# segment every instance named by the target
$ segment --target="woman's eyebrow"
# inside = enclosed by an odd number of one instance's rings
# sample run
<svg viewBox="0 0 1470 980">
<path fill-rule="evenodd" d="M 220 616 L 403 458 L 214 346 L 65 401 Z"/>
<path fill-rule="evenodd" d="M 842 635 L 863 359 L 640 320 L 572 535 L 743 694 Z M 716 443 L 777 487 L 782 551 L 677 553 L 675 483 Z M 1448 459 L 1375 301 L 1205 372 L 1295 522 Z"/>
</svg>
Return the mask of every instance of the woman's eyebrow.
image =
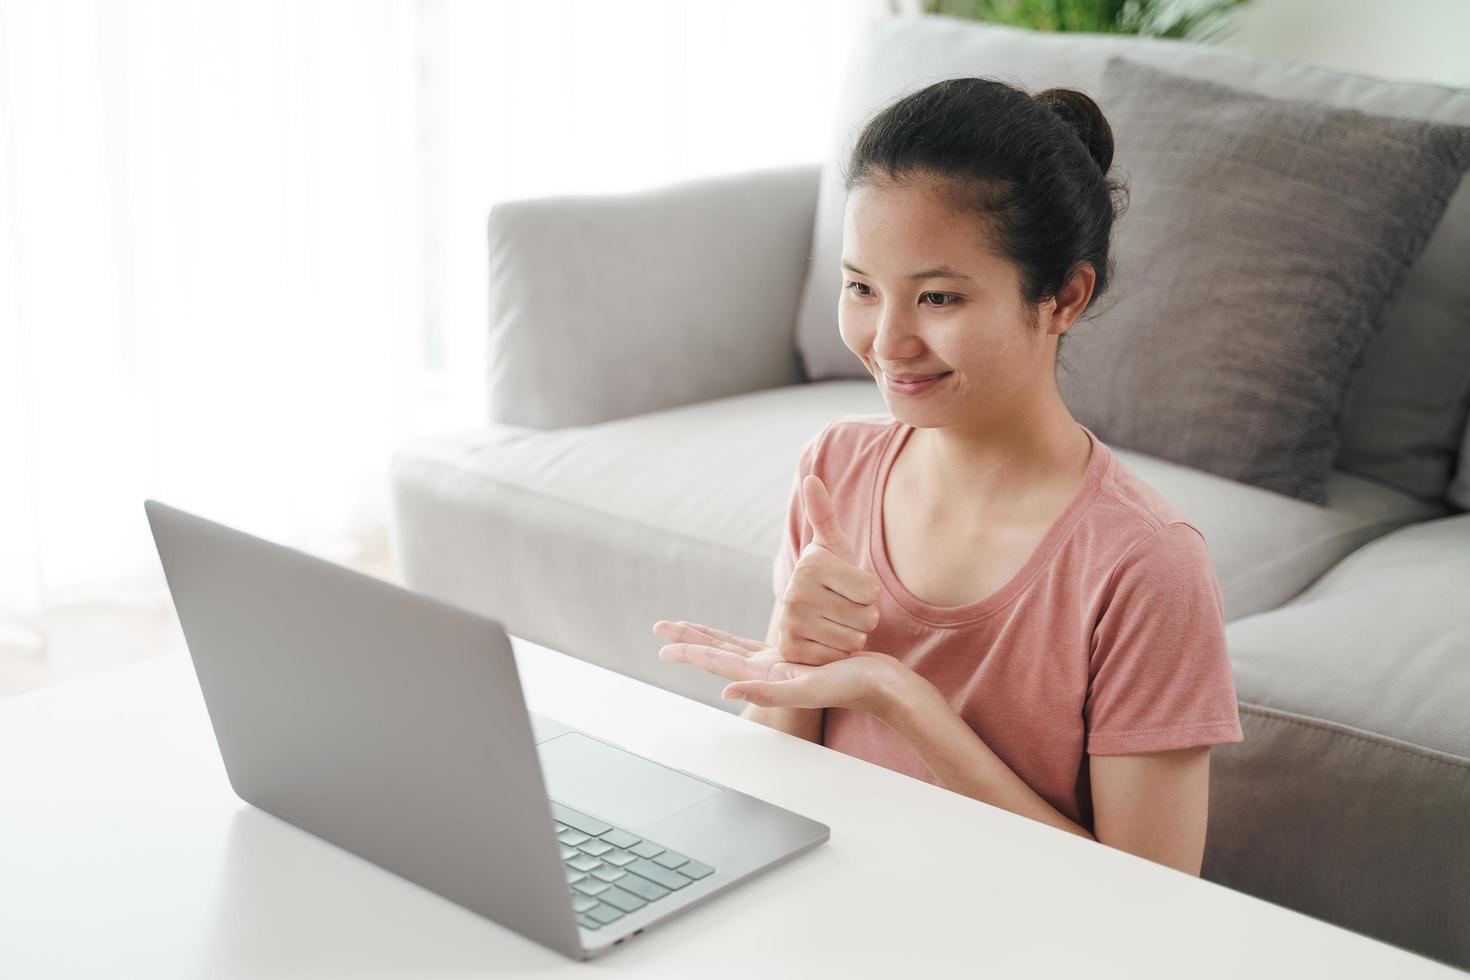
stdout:
<svg viewBox="0 0 1470 980">
<path fill-rule="evenodd" d="M 907 278 L 914 281 L 938 278 L 943 278 L 959 280 L 972 280 L 971 276 L 960 273 L 944 265 L 916 272 L 909 274 Z M 859 275 L 868 275 L 844 258 L 842 267 Z"/>
</svg>

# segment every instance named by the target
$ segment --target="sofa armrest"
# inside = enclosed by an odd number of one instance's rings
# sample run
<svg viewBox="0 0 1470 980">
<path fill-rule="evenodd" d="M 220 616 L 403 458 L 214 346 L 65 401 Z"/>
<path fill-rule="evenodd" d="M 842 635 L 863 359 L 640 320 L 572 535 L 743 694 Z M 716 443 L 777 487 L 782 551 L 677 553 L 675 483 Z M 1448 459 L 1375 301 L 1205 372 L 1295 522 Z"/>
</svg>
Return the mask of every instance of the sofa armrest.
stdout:
<svg viewBox="0 0 1470 980">
<path fill-rule="evenodd" d="M 794 343 L 795 319 L 809 258 L 820 167 L 814 164 L 700 179 L 633 193 L 548 197 L 502 202 L 491 208 L 488 224 L 490 266 L 489 413 L 492 422 L 546 429 L 599 422 L 804 381 Z"/>
</svg>

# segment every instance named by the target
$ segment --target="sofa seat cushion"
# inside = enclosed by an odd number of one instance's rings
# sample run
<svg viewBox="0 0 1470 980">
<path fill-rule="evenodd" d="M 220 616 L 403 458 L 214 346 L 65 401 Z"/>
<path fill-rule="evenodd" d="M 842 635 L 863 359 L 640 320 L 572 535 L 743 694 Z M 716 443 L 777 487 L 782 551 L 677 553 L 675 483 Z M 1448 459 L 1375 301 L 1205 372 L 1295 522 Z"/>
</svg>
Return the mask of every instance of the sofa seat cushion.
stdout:
<svg viewBox="0 0 1470 980">
<path fill-rule="evenodd" d="M 401 447 L 392 460 L 390 543 L 403 578 L 412 588 L 498 619 L 511 633 L 699 700 L 738 711 L 738 704 L 720 701 L 723 682 L 699 670 L 657 660 L 657 649 L 665 642 L 651 631 L 657 619 L 700 621 L 761 639 L 772 609 L 771 568 L 801 448 L 834 414 L 882 410 L 881 396 L 871 382 L 844 381 L 823 385 L 788 386 L 592 425 L 542 431 L 501 425 L 418 438 Z"/>
<path fill-rule="evenodd" d="M 417 438 L 399 449 L 392 462 L 392 544 L 403 575 L 412 587 L 498 619 L 513 633 L 713 704 L 719 704 L 720 679 L 657 660 L 652 624 L 659 618 L 697 621 L 762 638 L 772 609 L 771 573 L 801 447 L 835 415 L 887 411 L 872 381 L 839 380 L 771 389 L 599 424 L 545 431 L 501 425 Z M 1119 458 L 1184 510 L 1205 535 L 1222 584 L 1228 620 L 1271 608 L 1291 597 L 1360 544 L 1435 510 L 1388 487 L 1335 471 L 1326 508 L 1129 451 L 1117 450 Z"/>
<path fill-rule="evenodd" d="M 1381 537 L 1345 558 L 1285 606 L 1229 623 L 1227 633 L 1245 738 L 1240 744 L 1218 747 L 1212 756 L 1211 812 L 1204 874 L 1205 878 L 1465 968 L 1470 966 L 1470 827 L 1470 610 L 1464 601 L 1470 577 L 1470 514 L 1413 524 Z"/>
<path fill-rule="evenodd" d="M 1351 554 L 1280 608 L 1232 622 L 1227 626 L 1239 699 L 1276 710 L 1346 725 L 1377 736 L 1452 755 L 1470 765 L 1470 561 L 1470 513 L 1416 523 L 1383 536 Z"/>
<path fill-rule="evenodd" d="M 1382 483 L 1340 470 L 1330 471 L 1326 486 L 1328 499 L 1323 507 L 1130 450 L 1114 449 L 1119 458 L 1184 511 L 1205 536 L 1221 584 L 1227 621 L 1273 609 L 1295 596 L 1335 564 L 1361 546 L 1403 525 L 1445 516 L 1449 509 L 1443 502 L 1424 501 Z"/>
</svg>

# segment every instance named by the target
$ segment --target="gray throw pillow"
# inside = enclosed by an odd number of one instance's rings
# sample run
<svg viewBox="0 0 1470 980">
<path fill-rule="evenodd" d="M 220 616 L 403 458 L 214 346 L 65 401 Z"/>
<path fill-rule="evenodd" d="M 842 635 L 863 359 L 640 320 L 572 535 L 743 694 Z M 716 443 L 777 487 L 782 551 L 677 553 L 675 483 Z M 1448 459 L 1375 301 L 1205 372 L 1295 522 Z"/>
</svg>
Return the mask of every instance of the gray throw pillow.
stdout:
<svg viewBox="0 0 1470 980">
<path fill-rule="evenodd" d="M 1320 505 L 1339 444 L 1338 427 L 1352 371 L 1470 164 L 1470 127 L 1370 114 L 1306 99 L 1280 100 L 1115 57 L 1108 59 L 1096 98 L 1115 133 L 1114 171 L 1129 187 L 1130 204 L 1114 231 L 1115 281 L 1099 307 L 1072 326 L 1060 356 L 1058 386 L 1072 414 L 1105 441 Z"/>
</svg>

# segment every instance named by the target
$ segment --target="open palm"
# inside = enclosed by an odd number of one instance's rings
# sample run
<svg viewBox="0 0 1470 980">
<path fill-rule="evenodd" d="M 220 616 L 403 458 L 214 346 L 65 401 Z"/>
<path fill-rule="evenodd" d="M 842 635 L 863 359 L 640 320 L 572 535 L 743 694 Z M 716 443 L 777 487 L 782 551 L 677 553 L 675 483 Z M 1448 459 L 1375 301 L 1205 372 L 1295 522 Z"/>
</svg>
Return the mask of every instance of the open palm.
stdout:
<svg viewBox="0 0 1470 980">
<path fill-rule="evenodd" d="M 861 651 L 818 667 L 786 661 L 777 654 L 775 647 L 707 626 L 685 622 L 660 621 L 654 625 L 654 632 L 672 641 L 658 651 L 662 660 L 688 663 L 733 681 L 722 693 L 724 698 L 741 697 L 754 704 L 770 707 L 844 707 L 876 713 L 893 686 L 896 673 L 909 670 L 895 658 L 885 653 Z"/>
</svg>

